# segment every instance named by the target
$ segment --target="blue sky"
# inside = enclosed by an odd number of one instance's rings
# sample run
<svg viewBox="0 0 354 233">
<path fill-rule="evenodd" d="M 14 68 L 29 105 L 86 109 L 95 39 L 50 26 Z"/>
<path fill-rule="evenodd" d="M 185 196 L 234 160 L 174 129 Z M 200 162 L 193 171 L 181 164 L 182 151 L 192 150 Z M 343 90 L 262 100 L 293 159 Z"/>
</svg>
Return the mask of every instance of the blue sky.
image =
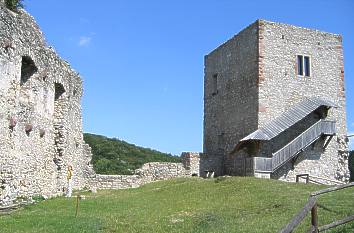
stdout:
<svg viewBox="0 0 354 233">
<path fill-rule="evenodd" d="M 348 0 L 277 1 L 183 0 L 168 1 L 164 0 L 95 1 L 71 0 L 25 0 L 26 10 L 33 15 L 41 28 L 49 44 L 80 73 L 84 81 L 83 112 L 83 126 L 85 131 L 123 139 L 132 143 L 179 155 L 183 151 L 202 151 L 203 97 L 203 60 L 205 55 L 258 18 L 343 34 L 347 104 L 348 131 L 354 133 L 354 83 L 353 79 L 354 71 L 354 1 Z"/>
</svg>

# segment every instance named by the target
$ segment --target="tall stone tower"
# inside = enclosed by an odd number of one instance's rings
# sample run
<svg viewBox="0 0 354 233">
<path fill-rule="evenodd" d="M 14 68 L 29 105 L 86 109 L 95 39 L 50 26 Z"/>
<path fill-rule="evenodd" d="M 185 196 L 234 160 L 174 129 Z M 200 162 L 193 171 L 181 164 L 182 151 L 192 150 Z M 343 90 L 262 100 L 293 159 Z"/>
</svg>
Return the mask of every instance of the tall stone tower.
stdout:
<svg viewBox="0 0 354 233">
<path fill-rule="evenodd" d="M 312 176 L 326 179 L 346 181 L 349 177 L 348 166 L 348 153 L 345 102 L 343 56 L 342 37 L 338 35 L 279 23 L 258 20 L 221 45 L 205 57 L 204 98 L 204 153 L 201 159 L 201 174 L 208 170 L 215 171 L 215 175 L 246 175 L 294 181 L 297 174 L 306 173 Z"/>
</svg>

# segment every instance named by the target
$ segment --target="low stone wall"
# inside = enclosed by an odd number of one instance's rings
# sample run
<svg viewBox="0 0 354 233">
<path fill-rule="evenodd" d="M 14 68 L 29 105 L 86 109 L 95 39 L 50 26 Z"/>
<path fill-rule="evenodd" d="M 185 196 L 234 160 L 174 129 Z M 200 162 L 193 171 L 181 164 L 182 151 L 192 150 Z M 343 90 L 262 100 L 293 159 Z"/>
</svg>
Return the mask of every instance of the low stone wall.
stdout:
<svg viewBox="0 0 354 233">
<path fill-rule="evenodd" d="M 141 184 L 141 177 L 137 175 L 105 175 L 97 174 L 95 178 L 93 183 L 92 188 L 101 189 L 118 189 L 135 188 L 140 186 Z"/>
<path fill-rule="evenodd" d="M 190 172 L 184 168 L 183 163 L 168 163 L 152 162 L 144 164 L 140 169 L 135 170 L 135 175 L 105 175 L 97 174 L 93 181 L 92 188 L 101 189 L 118 189 L 135 188 L 140 186 L 144 184 L 159 180 L 166 180 L 171 178 L 189 176 Z"/>
<path fill-rule="evenodd" d="M 182 163 L 155 162 L 147 163 L 143 165 L 140 169 L 136 169 L 133 175 L 104 175 L 98 174 L 92 179 L 91 188 L 94 189 L 117 189 L 136 188 L 144 184 L 160 180 L 165 180 L 178 177 L 186 177 L 194 175 L 199 175 L 199 153 L 191 152 L 182 152 Z"/>
</svg>

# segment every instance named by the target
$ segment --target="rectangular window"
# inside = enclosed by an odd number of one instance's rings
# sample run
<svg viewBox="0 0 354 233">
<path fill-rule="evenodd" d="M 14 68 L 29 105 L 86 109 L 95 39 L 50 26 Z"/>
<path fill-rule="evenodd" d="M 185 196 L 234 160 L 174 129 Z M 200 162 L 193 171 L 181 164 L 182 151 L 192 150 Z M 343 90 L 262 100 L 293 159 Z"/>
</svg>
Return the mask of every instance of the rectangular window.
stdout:
<svg viewBox="0 0 354 233">
<path fill-rule="evenodd" d="M 309 56 L 297 55 L 297 75 L 300 76 L 304 76 L 309 77 L 311 74 L 310 69 L 311 71 L 311 65 L 310 58 Z"/>
<path fill-rule="evenodd" d="M 308 76 L 309 78 L 310 74 L 310 58 L 308 56 L 304 56 L 304 64 L 305 76 Z"/>
<path fill-rule="evenodd" d="M 218 92 L 217 88 L 218 82 L 218 76 L 219 75 L 215 74 L 213 76 L 212 82 L 213 82 L 212 86 L 213 84 L 212 89 L 213 87 L 212 91 L 212 95 L 216 95 Z"/>
<path fill-rule="evenodd" d="M 303 56 L 299 55 L 297 57 L 297 65 L 298 75 L 303 76 Z"/>
</svg>

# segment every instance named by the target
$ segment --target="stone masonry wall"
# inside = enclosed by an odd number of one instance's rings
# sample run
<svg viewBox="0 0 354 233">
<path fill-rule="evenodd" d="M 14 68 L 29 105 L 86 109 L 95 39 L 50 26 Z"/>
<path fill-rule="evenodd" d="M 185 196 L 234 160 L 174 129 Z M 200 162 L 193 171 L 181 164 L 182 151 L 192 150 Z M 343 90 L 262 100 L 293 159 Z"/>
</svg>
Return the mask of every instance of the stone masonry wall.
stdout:
<svg viewBox="0 0 354 233">
<path fill-rule="evenodd" d="M 182 164 L 184 165 L 185 169 L 189 171 L 190 175 L 196 176 L 200 176 L 200 161 L 201 153 L 195 152 L 182 152 L 181 156 L 182 160 Z"/>
<path fill-rule="evenodd" d="M 205 57 L 204 98 L 204 151 L 200 162 L 201 170 L 215 170 L 217 174 L 244 175 L 254 174 L 250 156 L 263 156 L 267 157 L 290 141 L 317 120 L 316 114 L 311 114 L 295 125 L 269 142 L 251 141 L 246 147 L 230 154 L 240 139 L 271 121 L 289 108 L 307 97 L 319 97 L 336 103 L 339 108 L 331 108 L 326 119 L 336 121 L 337 133 L 327 147 L 323 149 L 324 140 L 320 140 L 313 146 L 307 148 L 298 158 L 295 162 L 295 168 L 290 163 L 272 174 L 272 178 L 291 181 L 295 181 L 295 175 L 301 173 L 308 173 L 326 178 L 347 181 L 349 177 L 348 164 L 348 146 L 346 140 L 346 121 L 342 37 L 338 35 L 279 23 L 257 20 L 257 21 L 223 44 Z M 311 77 L 298 77 L 297 72 L 297 55 L 311 56 Z M 213 79 L 217 75 L 217 83 Z"/>
<path fill-rule="evenodd" d="M 339 35 L 283 24 L 265 21 L 261 21 L 260 25 L 261 31 L 260 42 L 261 46 L 262 62 L 261 66 L 263 78 L 260 80 L 259 95 L 259 102 L 258 127 L 262 127 L 269 121 L 275 118 L 288 108 L 304 99 L 306 97 L 318 97 L 329 100 L 337 104 L 339 108 L 331 108 L 326 119 L 336 121 L 337 134 L 331 141 L 325 150 L 308 148 L 304 151 L 296 162 L 293 170 L 291 165 L 285 166 L 276 173 L 273 177 L 286 180 L 295 181 L 295 174 L 306 173 L 327 178 L 345 181 L 349 178 L 348 164 L 347 163 L 348 156 L 347 152 L 348 148 L 345 138 L 347 132 L 346 123 L 344 84 L 342 37 Z M 311 72 L 310 77 L 301 77 L 297 76 L 296 59 L 297 55 L 305 55 L 310 56 L 311 62 Z"/>
<path fill-rule="evenodd" d="M 154 162 L 144 164 L 140 169 L 135 170 L 134 175 L 102 175 L 98 174 L 92 179 L 92 183 L 89 185 L 93 188 L 100 189 L 116 189 L 135 188 L 148 183 L 160 180 L 165 180 L 173 178 L 182 177 L 188 177 L 197 174 L 199 177 L 199 160 L 200 154 L 193 152 L 182 152 L 183 163 Z"/>
<path fill-rule="evenodd" d="M 258 83 L 257 44 L 258 23 L 254 23 L 220 46 L 205 57 L 204 92 L 204 134 L 203 155 L 201 159 L 201 170 L 213 170 L 218 175 L 229 174 L 229 168 L 232 163 L 232 159 L 229 154 L 241 138 L 257 129 L 258 92 L 257 81 Z M 214 81 L 216 76 L 217 82 Z"/>
<path fill-rule="evenodd" d="M 52 196 L 62 194 L 66 184 L 66 171 L 69 164 L 73 166 L 74 172 L 73 188 L 78 189 L 88 185 L 87 177 L 92 176 L 91 154 L 86 154 L 87 148 L 83 140 L 81 112 L 82 82 L 77 72 L 72 69 L 67 62 L 61 59 L 51 47 L 47 47 L 42 33 L 32 17 L 21 9 L 19 13 L 10 12 L 0 1 L 0 139 L 0 204 L 7 204 L 19 197 L 27 197 L 35 195 L 41 195 Z"/>
</svg>

